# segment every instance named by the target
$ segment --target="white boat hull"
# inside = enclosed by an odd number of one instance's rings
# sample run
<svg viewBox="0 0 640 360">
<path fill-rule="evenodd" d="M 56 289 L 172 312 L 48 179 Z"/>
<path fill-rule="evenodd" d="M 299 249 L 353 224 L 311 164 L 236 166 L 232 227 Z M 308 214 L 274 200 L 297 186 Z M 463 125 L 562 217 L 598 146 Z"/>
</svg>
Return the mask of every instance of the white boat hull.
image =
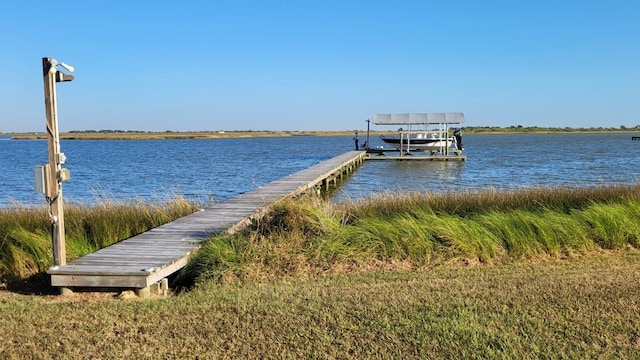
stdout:
<svg viewBox="0 0 640 360">
<path fill-rule="evenodd" d="M 456 141 L 452 136 L 447 141 L 443 139 L 432 139 L 418 138 L 402 139 L 402 145 L 399 137 L 381 137 L 383 141 L 396 149 L 400 150 L 401 149 L 405 151 L 412 151 L 435 152 L 444 151 L 445 148 L 456 149 Z"/>
</svg>

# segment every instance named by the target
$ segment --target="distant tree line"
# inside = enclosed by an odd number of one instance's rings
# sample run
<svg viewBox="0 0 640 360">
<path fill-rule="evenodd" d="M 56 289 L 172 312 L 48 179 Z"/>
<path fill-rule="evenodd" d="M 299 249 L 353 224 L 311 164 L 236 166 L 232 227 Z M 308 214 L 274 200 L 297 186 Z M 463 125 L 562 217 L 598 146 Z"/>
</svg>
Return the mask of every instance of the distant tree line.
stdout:
<svg viewBox="0 0 640 360">
<path fill-rule="evenodd" d="M 260 130 L 213 130 L 191 131 L 175 131 L 173 130 L 157 131 L 131 130 L 105 129 L 99 130 L 72 130 L 67 133 L 137 133 L 135 134 L 144 133 L 152 134 L 157 133 L 219 133 L 223 133 L 227 132 L 232 133 L 249 133 L 253 132 L 268 133 L 272 133 L 289 132 L 287 131 L 282 131 Z"/>
<path fill-rule="evenodd" d="M 468 133 L 532 133 L 555 132 L 595 132 L 618 131 L 640 131 L 640 125 L 629 127 L 622 125 L 619 127 L 594 127 L 584 128 L 562 127 L 549 127 L 531 126 L 513 125 L 508 127 L 488 126 L 466 126 L 461 128 Z M 171 130 L 159 131 L 124 130 L 112 129 L 103 129 L 101 130 L 72 130 L 67 133 L 88 134 L 95 133 L 112 134 L 117 133 L 151 134 L 166 133 L 186 133 L 213 134 L 217 133 L 222 134 L 227 133 L 231 134 L 236 133 L 283 133 L 287 134 L 306 133 L 313 133 L 334 132 L 336 131 L 283 131 L 261 130 L 214 130 L 192 131 L 175 131 Z M 379 131 L 389 131 L 386 129 Z"/>
<path fill-rule="evenodd" d="M 472 126 L 464 127 L 463 130 L 468 133 L 499 133 L 503 132 L 507 133 L 521 133 L 564 132 L 594 132 L 617 131 L 629 130 L 633 131 L 640 130 L 640 124 L 633 127 L 629 127 L 622 125 L 618 128 L 614 127 L 594 127 L 584 128 L 562 127 L 545 127 L 533 126 L 527 127 L 520 125 L 513 125 L 508 127 L 480 126 Z"/>
</svg>

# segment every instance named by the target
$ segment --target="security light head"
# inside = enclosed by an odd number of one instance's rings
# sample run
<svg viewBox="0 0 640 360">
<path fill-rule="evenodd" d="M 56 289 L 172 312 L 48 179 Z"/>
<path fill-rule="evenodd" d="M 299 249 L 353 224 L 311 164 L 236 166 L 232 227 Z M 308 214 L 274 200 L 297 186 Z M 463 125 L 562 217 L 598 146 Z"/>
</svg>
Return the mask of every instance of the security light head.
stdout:
<svg viewBox="0 0 640 360">
<path fill-rule="evenodd" d="M 60 65 L 68 71 L 70 72 L 74 72 L 74 67 L 63 62 L 60 62 L 59 65 Z"/>
<path fill-rule="evenodd" d="M 54 58 L 48 58 L 52 68 L 54 68 L 58 66 L 59 65 L 63 67 L 65 69 L 70 72 L 74 72 L 74 67 L 70 65 L 63 62 L 59 62 Z M 51 71 L 54 72 L 56 71 Z"/>
</svg>

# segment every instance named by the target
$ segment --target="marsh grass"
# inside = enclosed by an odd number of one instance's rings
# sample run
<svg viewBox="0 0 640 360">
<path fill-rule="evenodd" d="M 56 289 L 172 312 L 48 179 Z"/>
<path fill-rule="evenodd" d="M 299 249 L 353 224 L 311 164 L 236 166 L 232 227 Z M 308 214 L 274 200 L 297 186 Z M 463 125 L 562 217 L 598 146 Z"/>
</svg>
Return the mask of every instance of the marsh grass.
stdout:
<svg viewBox="0 0 640 360">
<path fill-rule="evenodd" d="M 93 204 L 69 204 L 65 206 L 65 226 L 67 258 L 71 260 L 95 251 L 99 249 L 195 211 L 197 206 L 180 197 L 176 197 L 167 201 L 151 204 L 140 201 L 127 203 L 103 201 Z M 16 207 L 0 209 L 0 280 L 16 280 L 42 272 L 52 265 L 53 260 L 49 217 L 47 208 Z"/>
<path fill-rule="evenodd" d="M 616 249 L 640 246 L 640 186 L 614 186 L 610 187 L 533 189 L 500 192 L 493 189 L 440 194 L 418 194 L 384 195 L 360 201 L 337 204 L 312 196 L 278 202 L 264 217 L 254 219 L 249 227 L 233 235 L 219 235 L 206 242 L 180 274 L 181 280 L 188 284 L 213 278 L 219 281 L 238 281 L 254 278 L 295 277 L 334 272 L 362 270 L 377 268 L 426 268 L 453 263 L 474 263 L 496 264 L 543 257 L 568 257 L 599 249 Z M 76 258 L 192 212 L 198 207 L 181 198 L 159 204 L 98 202 L 94 204 L 69 204 L 65 211 L 68 259 Z M 51 264 L 50 227 L 46 209 L 16 207 L 9 209 L 0 209 L 0 279 L 16 279 L 45 271 Z"/>
<path fill-rule="evenodd" d="M 210 279 L 237 281 L 253 277 L 272 277 L 305 276 L 322 273 L 393 267 L 410 268 L 431 267 L 451 263 L 505 263 L 527 259 L 571 257 L 598 249 L 616 249 L 640 246 L 640 186 L 615 186 L 610 187 L 533 189 L 499 192 L 494 189 L 441 194 L 407 194 L 377 197 L 352 203 L 333 204 L 316 197 L 281 201 L 269 213 L 253 222 L 252 226 L 235 235 L 219 235 L 208 241 L 181 273 L 181 277 L 189 283 Z"/>
<path fill-rule="evenodd" d="M 639 236 L 640 238 L 640 203 L 637 201 L 627 201 L 620 204 L 612 204 L 608 205 L 598 204 L 594 204 L 586 209 L 581 213 L 582 219 L 590 225 L 591 234 L 595 241 L 601 246 L 605 248 L 620 248 L 629 245 L 637 247 L 640 245 Z"/>
<path fill-rule="evenodd" d="M 525 210 L 536 211 L 543 209 L 549 209 L 566 212 L 576 209 L 583 208 L 592 203 L 614 203 L 626 199 L 636 199 L 640 197 L 640 186 L 624 185 L 614 186 L 591 187 L 575 188 L 569 187 L 535 188 L 501 191 L 494 188 L 485 190 L 439 193 L 426 193 L 384 194 L 359 201 L 345 204 L 346 209 L 355 219 L 366 215 L 379 216 L 387 216 L 403 212 L 420 211 L 428 209 L 438 214 L 446 214 L 466 217 L 471 215 L 493 211 Z"/>
</svg>

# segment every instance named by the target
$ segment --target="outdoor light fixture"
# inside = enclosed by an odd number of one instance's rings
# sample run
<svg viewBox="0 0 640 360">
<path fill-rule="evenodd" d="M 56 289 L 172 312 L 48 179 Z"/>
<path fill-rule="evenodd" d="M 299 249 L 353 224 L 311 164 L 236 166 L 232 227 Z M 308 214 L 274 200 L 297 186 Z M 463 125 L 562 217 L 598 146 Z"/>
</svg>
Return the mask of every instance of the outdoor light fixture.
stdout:
<svg viewBox="0 0 640 360">
<path fill-rule="evenodd" d="M 62 167 L 66 160 L 66 156 L 60 150 L 60 144 L 58 126 L 58 117 L 55 82 L 66 82 L 74 80 L 74 76 L 57 70 L 58 65 L 70 72 L 75 71 L 74 67 L 50 57 L 43 57 L 42 61 L 44 86 L 44 93 L 49 159 L 49 163 L 35 168 L 35 188 L 37 192 L 44 194 L 49 205 L 49 213 L 51 224 L 54 261 L 54 266 L 61 266 L 66 264 L 65 236 L 62 191 L 62 182 L 70 179 L 69 170 Z"/>
<path fill-rule="evenodd" d="M 72 66 L 63 62 L 59 62 L 54 58 L 44 58 L 48 59 L 49 65 L 49 72 L 55 75 L 55 82 L 65 82 L 74 80 L 74 75 L 66 74 L 62 72 L 58 71 L 56 67 L 59 65 L 65 69 L 69 72 L 74 72 L 75 68 Z"/>
</svg>

